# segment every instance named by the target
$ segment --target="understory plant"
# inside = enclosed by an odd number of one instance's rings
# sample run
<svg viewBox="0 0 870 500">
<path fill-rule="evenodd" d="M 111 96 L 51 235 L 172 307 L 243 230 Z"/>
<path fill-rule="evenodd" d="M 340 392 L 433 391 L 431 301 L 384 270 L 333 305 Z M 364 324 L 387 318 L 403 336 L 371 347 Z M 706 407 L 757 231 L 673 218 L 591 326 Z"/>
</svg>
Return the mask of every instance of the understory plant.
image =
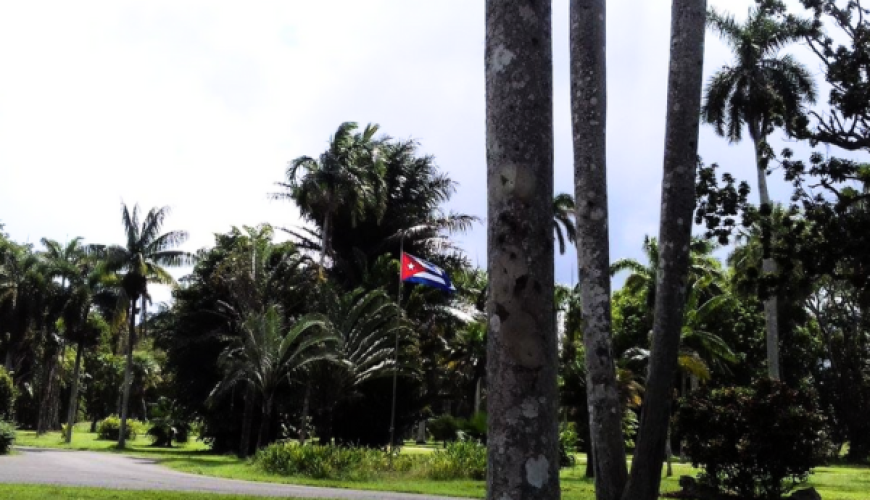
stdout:
<svg viewBox="0 0 870 500">
<path fill-rule="evenodd" d="M 709 391 L 696 391 L 688 398 L 682 400 L 677 416 L 677 427 L 685 442 L 683 450 L 691 459 L 693 465 L 704 469 L 698 479 L 705 485 L 723 494 L 735 495 L 744 499 L 778 499 L 796 485 L 805 481 L 815 466 L 819 465 L 827 448 L 824 418 L 818 408 L 814 392 L 808 389 L 794 389 L 780 382 L 764 378 L 749 387 L 731 387 Z"/>
<path fill-rule="evenodd" d="M 102 440 L 118 440 L 120 431 L 120 418 L 116 415 L 111 415 L 97 423 L 97 430 L 98 438 Z M 146 431 L 147 426 L 143 421 L 129 419 L 127 423 L 125 434 L 126 439 L 131 440 L 136 439 L 136 437 Z"/>
<path fill-rule="evenodd" d="M 5 455 L 9 453 L 14 443 L 16 436 L 16 431 L 14 425 L 11 423 L 0 420 L 0 455 Z"/>
</svg>

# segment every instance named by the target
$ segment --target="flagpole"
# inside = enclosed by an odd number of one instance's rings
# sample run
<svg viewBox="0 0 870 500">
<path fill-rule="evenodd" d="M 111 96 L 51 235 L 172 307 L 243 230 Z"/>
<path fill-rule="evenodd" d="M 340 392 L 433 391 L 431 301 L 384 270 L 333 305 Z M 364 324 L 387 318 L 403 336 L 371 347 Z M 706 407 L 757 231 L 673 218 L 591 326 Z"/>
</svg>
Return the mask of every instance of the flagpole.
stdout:
<svg viewBox="0 0 870 500">
<path fill-rule="evenodd" d="M 403 251 L 405 232 L 403 229 L 400 241 L 400 253 L 399 258 L 400 268 L 398 284 L 396 325 L 395 332 L 394 365 L 393 370 L 392 399 L 390 425 L 389 460 L 390 469 L 392 467 L 393 455 L 395 439 L 395 421 L 397 398 L 397 382 L 398 362 L 399 340 L 399 334 L 402 311 L 401 303 L 403 290 L 402 271 Z"/>
</svg>

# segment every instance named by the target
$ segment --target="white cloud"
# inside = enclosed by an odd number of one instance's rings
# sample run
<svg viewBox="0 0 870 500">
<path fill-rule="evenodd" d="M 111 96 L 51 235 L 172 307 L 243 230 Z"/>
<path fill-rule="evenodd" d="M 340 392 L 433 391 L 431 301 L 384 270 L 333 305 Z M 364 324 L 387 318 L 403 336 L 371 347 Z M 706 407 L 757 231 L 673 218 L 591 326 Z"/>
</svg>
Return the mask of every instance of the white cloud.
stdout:
<svg viewBox="0 0 870 500">
<path fill-rule="evenodd" d="M 265 222 L 287 225 L 299 222 L 294 208 L 265 199 L 274 181 L 280 180 L 287 161 L 302 154 L 318 154 L 340 121 L 379 122 L 385 132 L 399 138 L 416 137 L 461 186 L 451 208 L 483 217 L 485 213 L 484 89 L 483 70 L 484 2 L 463 0 L 416 1 L 396 0 L 294 2 L 278 1 L 56 1 L 0 2 L 0 217 L 15 239 L 35 241 L 42 236 L 60 239 L 81 235 L 94 242 L 120 242 L 119 201 L 174 207 L 167 226 L 191 231 L 190 250 L 210 244 L 214 232 L 229 230 L 229 226 Z M 612 256 L 639 256 L 643 233 L 656 227 L 662 159 L 670 0 L 620 0 L 608 2 L 609 144 Z M 556 190 L 573 192 L 569 104 L 567 0 L 554 1 Z M 749 146 L 730 147 L 706 129 L 702 135 L 702 155 L 743 177 L 753 178 Z M 481 227 L 461 238 L 473 260 L 485 264 L 485 229 Z M 730 57 L 726 47 L 708 36 L 707 75 Z M 742 14 L 753 0 L 717 0 L 710 3 Z M 574 254 L 558 259 L 559 280 L 569 282 Z"/>
</svg>

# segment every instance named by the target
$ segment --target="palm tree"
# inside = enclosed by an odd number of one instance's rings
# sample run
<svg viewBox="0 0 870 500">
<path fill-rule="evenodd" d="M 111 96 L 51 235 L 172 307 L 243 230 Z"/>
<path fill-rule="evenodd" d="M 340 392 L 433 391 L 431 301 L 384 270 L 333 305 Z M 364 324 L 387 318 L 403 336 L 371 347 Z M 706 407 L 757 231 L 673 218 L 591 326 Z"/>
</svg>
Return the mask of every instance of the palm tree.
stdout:
<svg viewBox="0 0 870 500">
<path fill-rule="evenodd" d="M 0 305 L 4 314 L 1 333 L 5 336 L 5 348 L 6 352 L 4 364 L 7 371 L 14 372 L 18 361 L 18 355 L 28 329 L 38 320 L 47 280 L 42 273 L 43 268 L 37 255 L 33 254 L 28 247 L 11 244 L 4 251 L 0 261 Z"/>
<path fill-rule="evenodd" d="M 64 439 L 67 443 L 71 442 L 77 415 L 81 365 L 85 348 L 92 346 L 97 342 L 101 333 L 108 328 L 105 321 L 99 314 L 90 311 L 92 298 L 91 291 L 86 287 L 80 287 L 73 294 L 66 306 L 63 315 L 63 322 L 65 330 L 65 337 L 76 344 L 76 354 L 70 394 L 67 418 L 67 428 Z"/>
<path fill-rule="evenodd" d="M 564 255 L 566 248 L 565 240 L 573 245 L 576 240 L 576 227 L 574 221 L 574 215 L 575 206 L 574 199 L 570 194 L 564 193 L 557 194 L 553 200 L 554 220 L 554 231 L 556 235 L 559 247 L 559 253 Z"/>
<path fill-rule="evenodd" d="M 243 232 L 234 227 L 233 232 L 238 234 L 229 253 L 217 268 L 214 274 L 218 283 L 226 286 L 231 303 L 230 308 L 235 315 L 248 316 L 264 312 L 269 305 L 276 302 L 278 297 L 284 297 L 289 292 L 306 290 L 315 279 L 310 273 L 309 258 L 295 250 L 295 246 L 289 249 L 284 245 L 277 245 L 272 241 L 274 232 L 270 225 L 263 225 L 255 227 L 243 226 Z M 240 444 L 240 455 L 245 456 L 249 450 L 250 429 L 253 419 L 253 399 L 255 395 L 255 387 L 248 385 L 245 389 L 245 412 L 243 416 L 242 437 Z M 309 393 L 307 388 L 303 406 L 303 420 L 307 420 Z"/>
<path fill-rule="evenodd" d="M 142 325 L 145 325 L 146 303 L 148 296 L 148 283 L 175 285 L 175 281 L 166 268 L 193 264 L 195 256 L 187 252 L 172 249 L 186 242 L 188 235 L 186 231 L 172 231 L 161 234 L 163 224 L 170 211 L 169 207 L 151 208 L 140 225 L 138 204 L 131 210 L 122 202 L 122 222 L 127 241 L 125 246 L 94 247 L 94 251 L 103 258 L 106 271 L 114 273 L 118 276 L 118 283 L 123 294 L 123 300 L 128 312 L 129 329 L 126 345 L 126 361 L 118 445 L 122 449 L 126 443 L 125 433 L 132 379 L 133 349 L 136 342 L 135 319 L 137 308 L 137 301 L 141 300 Z"/>
<path fill-rule="evenodd" d="M 317 159 L 307 156 L 298 157 L 292 161 L 286 171 L 285 182 L 275 183 L 286 191 L 270 194 L 271 199 L 289 199 L 297 204 L 303 217 L 320 225 L 320 267 L 324 267 L 326 258 L 330 251 L 333 218 L 342 207 L 348 210 L 353 224 L 365 217 L 367 209 L 382 206 L 383 189 L 378 181 L 383 178 L 377 172 L 384 167 L 377 153 L 378 142 L 373 138 L 379 129 L 378 125 L 370 124 L 360 133 L 354 134 L 359 126 L 353 122 L 345 122 L 340 125 L 330 141 L 329 148 Z"/>
<path fill-rule="evenodd" d="M 650 316 L 654 309 L 659 257 L 659 247 L 657 239 L 646 235 L 642 247 L 647 263 L 644 264 L 635 259 L 627 258 L 619 259 L 611 265 L 610 272 L 612 276 L 624 271 L 629 271 L 629 276 L 625 279 L 624 287 L 636 293 L 643 293 Z M 693 238 L 690 244 L 689 279 L 689 286 L 695 281 L 716 271 L 720 265 L 710 254 L 713 249 L 712 244 L 707 240 L 700 238 Z"/>
<path fill-rule="evenodd" d="M 64 244 L 44 237 L 41 241 L 45 249 L 38 254 L 46 278 L 53 281 L 60 280 L 59 286 L 55 288 L 55 303 L 49 323 L 54 324 L 56 319 L 71 319 L 63 317 L 64 311 L 74 297 L 74 292 L 81 284 L 81 280 L 88 272 L 88 258 L 86 246 L 82 244 L 82 237 L 77 237 Z M 53 425 L 60 405 L 59 384 L 63 374 L 54 368 L 58 365 L 58 358 L 63 356 L 65 346 L 50 358 L 45 357 L 46 364 L 49 368 L 46 373 L 56 373 L 44 385 L 41 400 L 38 432 L 43 432 Z"/>
<path fill-rule="evenodd" d="M 324 327 L 324 320 L 312 315 L 301 318 L 289 329 L 285 328 L 280 307 L 274 304 L 267 307 L 265 312 L 250 314 L 243 318 L 239 330 L 241 335 L 232 337 L 229 344 L 221 354 L 219 364 L 224 368 L 224 377 L 212 393 L 215 398 L 239 383 L 244 383 L 258 392 L 262 402 L 262 417 L 257 443 L 257 449 L 266 444 L 272 416 L 275 394 L 281 384 L 291 379 L 311 363 L 331 358 L 332 350 L 329 345 L 339 341 L 329 329 Z M 247 398 L 246 406 L 250 404 L 252 398 Z M 241 453 L 245 454 L 247 450 L 242 448 Z M 246 408 L 246 414 L 251 412 Z"/>
<path fill-rule="evenodd" d="M 469 382 L 474 389 L 473 408 L 473 414 L 480 413 L 480 407 L 484 380 L 486 375 L 486 360 L 487 326 L 485 321 L 475 321 L 467 325 L 459 331 L 454 339 L 450 342 L 447 357 L 447 367 L 459 374 L 461 378 Z"/>
<path fill-rule="evenodd" d="M 458 253 L 454 243 L 448 237 L 449 233 L 465 231 L 477 218 L 444 211 L 442 205 L 449 200 L 455 191 L 456 183 L 438 169 L 433 157 L 420 155 L 417 142 L 413 140 L 397 141 L 385 138 L 367 144 L 362 133 L 359 143 L 368 145 L 362 148 L 364 161 L 376 147 L 377 156 L 371 161 L 374 166 L 360 173 L 367 175 L 359 180 L 367 192 L 370 205 L 360 213 L 358 204 L 340 203 L 330 218 L 328 249 L 333 275 L 339 277 L 348 290 L 364 285 L 364 276 L 373 277 L 372 269 L 390 261 L 378 261 L 386 254 L 394 256 L 399 252 L 400 241 L 404 239 L 404 248 L 407 252 L 429 259 Z M 300 248 L 323 254 L 323 213 L 317 212 L 308 217 L 321 227 L 286 229 Z M 375 288 L 394 281 L 390 280 L 373 283 Z"/>
<path fill-rule="evenodd" d="M 717 133 L 733 142 L 740 142 L 745 124 L 754 144 L 760 203 L 763 214 L 772 209 L 767 182 L 768 145 L 765 141 L 777 126 L 789 127 L 793 119 L 798 116 L 804 103 L 815 103 L 816 87 L 810 72 L 791 55 L 781 55 L 780 50 L 789 44 L 800 41 L 812 28 L 811 22 L 796 19 L 785 22 L 776 21 L 769 7 L 760 6 L 750 10 L 746 21 L 741 24 L 734 17 L 711 10 L 708 16 L 708 25 L 730 45 L 736 59 L 733 65 L 724 67 L 712 77 L 705 91 L 702 118 L 705 122 L 714 126 Z M 772 294 L 764 303 L 767 333 L 768 371 L 771 378 L 779 379 L 779 364 L 777 298 Z M 774 273 L 778 270 L 775 261 L 768 257 L 763 260 L 764 273 Z"/>
<path fill-rule="evenodd" d="M 358 388 L 366 382 L 378 378 L 392 375 L 394 369 L 403 370 L 402 366 L 395 366 L 397 337 L 402 345 L 410 338 L 408 325 L 399 318 L 400 311 L 395 302 L 381 289 L 368 291 L 361 289 L 346 293 L 324 288 L 325 314 L 319 315 L 324 329 L 333 337 L 339 339 L 335 349 L 335 366 L 330 366 L 327 373 L 321 373 L 320 399 L 326 401 L 326 427 L 320 435 L 324 442 L 332 438 L 332 419 L 336 406 L 354 397 Z"/>
</svg>

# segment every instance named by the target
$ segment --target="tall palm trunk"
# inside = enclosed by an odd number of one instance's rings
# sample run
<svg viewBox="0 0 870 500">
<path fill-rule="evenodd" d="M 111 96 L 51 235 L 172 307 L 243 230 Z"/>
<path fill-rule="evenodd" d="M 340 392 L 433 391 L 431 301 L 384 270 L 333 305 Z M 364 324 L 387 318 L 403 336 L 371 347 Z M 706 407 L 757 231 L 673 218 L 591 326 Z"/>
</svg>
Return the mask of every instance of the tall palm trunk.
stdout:
<svg viewBox="0 0 870 500">
<path fill-rule="evenodd" d="M 65 437 L 65 442 L 70 443 L 72 439 L 73 430 L 76 420 L 78 402 L 79 380 L 81 364 L 83 353 L 83 342 L 80 341 L 77 346 L 76 354 L 76 358 L 72 381 L 67 419 L 67 431 Z"/>
<path fill-rule="evenodd" d="M 554 311 L 554 245 L 552 233 L 553 201 L 553 134 L 551 2 L 547 1 L 530 2 L 526 0 L 486 0 L 485 59 L 488 196 L 488 266 L 491 283 L 487 302 L 488 332 L 487 380 L 488 436 L 487 499 L 556 499 L 560 498 L 557 396 L 557 355 Z"/>
<path fill-rule="evenodd" d="M 328 247 L 330 242 L 329 239 L 329 235 L 331 223 L 331 212 L 327 211 L 324 217 L 323 228 L 322 240 L 321 244 L 320 267 L 322 272 L 325 266 L 325 260 L 329 249 Z"/>
<path fill-rule="evenodd" d="M 269 431 L 271 424 L 274 394 L 270 394 L 264 398 L 263 414 L 260 426 L 257 444 L 257 449 L 261 448 L 267 444 L 269 437 Z"/>
<path fill-rule="evenodd" d="M 129 406 L 129 400 L 132 382 L 133 349 L 136 340 L 135 323 L 135 314 L 136 300 L 135 298 L 130 301 L 130 307 L 128 337 L 126 348 L 126 358 L 124 378 L 121 407 L 121 416 L 120 421 L 118 447 L 123 449 L 126 445 L 126 437 L 127 421 Z"/>
<path fill-rule="evenodd" d="M 62 361 L 65 357 L 65 345 L 60 353 L 56 354 L 56 367 L 50 390 L 48 428 L 50 430 L 61 430 L 60 412 L 61 402 L 61 392 L 65 369 Z"/>
<path fill-rule="evenodd" d="M 46 353 L 43 357 L 42 367 L 42 379 L 40 385 L 40 400 L 37 421 L 37 435 L 41 435 L 49 431 L 51 420 L 51 405 L 53 398 L 53 391 L 56 384 L 57 354 L 52 346 L 46 346 Z"/>
<path fill-rule="evenodd" d="M 779 380 L 781 376 L 779 362 L 779 336 L 778 313 L 778 297 L 774 290 L 763 303 L 764 309 L 766 332 L 766 344 L 768 363 L 768 375 L 771 379 Z M 754 145 L 758 180 L 759 201 L 762 208 L 762 213 L 771 220 L 773 207 L 770 196 L 767 183 L 766 165 L 763 149 L 766 140 L 761 135 L 759 124 L 751 125 L 750 130 Z M 769 249 L 773 241 L 763 242 L 763 252 L 762 269 L 765 276 L 775 274 L 778 270 L 777 262 L 769 256 Z M 763 210 L 766 205 L 767 210 Z"/>
<path fill-rule="evenodd" d="M 475 383 L 474 406 L 474 415 L 480 412 L 481 401 L 482 387 L 482 377 L 478 377 Z"/>
<path fill-rule="evenodd" d="M 254 389 L 249 383 L 246 389 L 244 399 L 244 409 L 242 425 L 240 448 L 239 449 L 239 457 L 243 458 L 247 457 L 250 451 L 250 440 L 253 421 L 254 403 Z"/>
<path fill-rule="evenodd" d="M 570 7 L 572 124 L 574 147 L 576 216 L 578 241 L 577 254 L 579 273 L 582 278 L 582 309 L 587 387 L 587 399 L 590 415 L 591 442 L 595 457 L 596 499 L 601 500 L 617 500 L 621 494 L 627 477 L 626 459 L 621 420 L 612 416 L 619 413 L 619 400 L 611 336 L 610 275 L 606 159 L 606 11 L 605 0 L 572 0 Z"/>
<path fill-rule="evenodd" d="M 307 437 L 307 430 L 310 408 L 311 386 L 310 380 L 306 381 L 306 386 L 304 396 L 302 413 L 300 425 L 299 438 L 300 444 L 305 444 Z"/>
<path fill-rule="evenodd" d="M 695 203 L 695 183 L 702 85 L 706 12 L 706 0 L 672 0 L 671 53 L 668 88 L 664 167 L 659 236 L 659 252 L 652 344 L 647 383 L 642 410 L 638 438 L 629 482 L 622 496 L 623 500 L 657 500 L 668 432 L 674 378 L 676 374 L 688 276 L 692 222 Z"/>
</svg>

